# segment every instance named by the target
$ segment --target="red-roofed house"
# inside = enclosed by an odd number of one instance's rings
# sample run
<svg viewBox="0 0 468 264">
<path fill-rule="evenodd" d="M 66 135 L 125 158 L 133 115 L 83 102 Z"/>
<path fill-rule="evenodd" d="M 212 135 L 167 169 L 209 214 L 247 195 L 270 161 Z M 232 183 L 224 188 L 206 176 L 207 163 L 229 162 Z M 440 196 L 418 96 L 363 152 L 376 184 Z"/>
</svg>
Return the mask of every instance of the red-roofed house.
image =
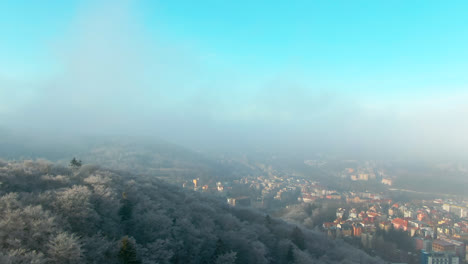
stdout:
<svg viewBox="0 0 468 264">
<path fill-rule="evenodd" d="M 408 221 L 400 218 L 396 218 L 392 220 L 392 223 L 395 229 L 401 229 L 405 231 L 407 231 L 408 225 Z"/>
</svg>

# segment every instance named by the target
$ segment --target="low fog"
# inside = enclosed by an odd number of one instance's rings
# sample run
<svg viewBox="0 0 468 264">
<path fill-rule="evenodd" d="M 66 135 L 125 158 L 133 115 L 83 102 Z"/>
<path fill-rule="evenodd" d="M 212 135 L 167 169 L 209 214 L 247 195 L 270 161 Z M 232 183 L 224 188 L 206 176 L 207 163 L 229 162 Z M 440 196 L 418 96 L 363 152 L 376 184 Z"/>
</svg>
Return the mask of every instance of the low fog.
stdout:
<svg viewBox="0 0 468 264">
<path fill-rule="evenodd" d="M 246 57 L 234 62 L 225 59 L 193 39 L 182 42 L 157 28 L 148 29 L 142 25 L 141 17 L 128 3 L 83 6 L 66 27 L 68 34 L 61 39 L 50 39 L 47 57 L 57 65 L 55 72 L 23 79 L 0 73 L 0 129 L 14 135 L 51 141 L 59 139 L 67 140 L 83 136 L 90 137 L 97 136 L 152 137 L 165 140 L 197 150 L 265 149 L 275 151 L 343 154 L 349 157 L 364 156 L 386 158 L 406 157 L 411 158 L 466 158 L 468 149 L 467 94 L 461 91 L 450 94 L 420 89 L 415 92 L 404 91 L 395 86 L 395 92 L 383 95 L 377 91 L 385 85 L 385 79 L 369 75 L 371 89 L 356 90 L 347 87 L 347 77 L 338 75 L 330 77 L 336 85 L 313 81 L 319 73 L 302 70 L 292 62 L 281 69 L 264 69 L 265 74 L 259 75 L 239 66 L 239 61 L 247 66 L 255 62 Z M 357 69 L 349 69 L 350 74 Z"/>
</svg>

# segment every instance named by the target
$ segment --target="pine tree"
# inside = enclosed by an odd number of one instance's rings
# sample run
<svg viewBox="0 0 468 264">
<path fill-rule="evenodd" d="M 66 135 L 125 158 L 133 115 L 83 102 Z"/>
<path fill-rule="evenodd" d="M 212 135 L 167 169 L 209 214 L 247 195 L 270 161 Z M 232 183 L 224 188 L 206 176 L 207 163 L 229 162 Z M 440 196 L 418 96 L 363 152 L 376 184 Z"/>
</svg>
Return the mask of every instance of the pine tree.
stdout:
<svg viewBox="0 0 468 264">
<path fill-rule="evenodd" d="M 119 215 L 121 216 L 121 220 L 123 221 L 127 221 L 131 219 L 132 218 L 133 206 L 132 202 L 125 196 L 122 197 L 125 197 L 121 200 L 121 204 L 122 204 L 119 210 Z"/>
<path fill-rule="evenodd" d="M 268 227 L 269 226 L 273 223 L 272 222 L 270 215 L 266 215 L 265 218 L 265 223 Z"/>
<path fill-rule="evenodd" d="M 142 263 L 138 260 L 137 256 L 136 247 L 134 244 L 135 243 L 132 239 L 127 236 L 125 236 L 121 241 L 121 247 L 119 253 L 119 259 L 125 264 L 137 264 Z"/>
<path fill-rule="evenodd" d="M 301 230 L 301 229 L 296 226 L 293 230 L 293 231 L 291 235 L 291 240 L 299 249 L 304 250 L 305 248 L 305 241 L 304 236 Z"/>
<path fill-rule="evenodd" d="M 81 167 L 82 165 L 82 161 L 80 160 L 78 160 L 74 157 L 70 162 L 69 166 L 73 169 L 77 169 Z"/>
<path fill-rule="evenodd" d="M 225 243 L 219 238 L 216 243 L 215 251 L 214 252 L 212 256 L 212 262 L 215 263 L 217 258 L 221 255 L 225 253 L 227 251 Z"/>
<path fill-rule="evenodd" d="M 133 208 L 133 204 L 127 197 L 125 193 L 123 193 L 123 197 L 121 201 L 121 206 L 119 209 L 118 213 L 121 218 L 125 233 L 129 233 L 132 229 L 132 222 Z"/>
<path fill-rule="evenodd" d="M 286 257 L 286 263 L 289 264 L 293 264 L 295 260 L 294 253 L 294 249 L 293 245 L 289 245 L 288 251 Z"/>
</svg>

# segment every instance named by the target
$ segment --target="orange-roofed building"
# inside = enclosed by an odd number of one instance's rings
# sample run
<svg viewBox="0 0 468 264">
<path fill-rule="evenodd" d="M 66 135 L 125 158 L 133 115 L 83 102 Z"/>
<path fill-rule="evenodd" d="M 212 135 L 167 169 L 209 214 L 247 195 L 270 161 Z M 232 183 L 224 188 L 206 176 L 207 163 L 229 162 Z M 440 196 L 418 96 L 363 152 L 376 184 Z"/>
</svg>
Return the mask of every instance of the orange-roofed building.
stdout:
<svg viewBox="0 0 468 264">
<path fill-rule="evenodd" d="M 379 223 L 379 228 L 386 231 L 389 231 L 392 224 L 390 221 L 384 221 Z"/>
<path fill-rule="evenodd" d="M 408 221 L 400 218 L 396 218 L 392 220 L 392 223 L 395 229 L 401 229 L 405 231 L 407 231 L 408 225 Z"/>
<path fill-rule="evenodd" d="M 425 220 L 423 219 L 427 217 L 427 214 L 425 213 L 418 213 L 417 218 L 419 221 Z"/>
<path fill-rule="evenodd" d="M 359 224 L 353 224 L 353 236 L 356 237 L 360 237 L 362 233 L 362 226 Z"/>
<path fill-rule="evenodd" d="M 373 212 L 368 212 L 368 217 L 374 218 L 380 216 L 380 214 Z"/>
</svg>

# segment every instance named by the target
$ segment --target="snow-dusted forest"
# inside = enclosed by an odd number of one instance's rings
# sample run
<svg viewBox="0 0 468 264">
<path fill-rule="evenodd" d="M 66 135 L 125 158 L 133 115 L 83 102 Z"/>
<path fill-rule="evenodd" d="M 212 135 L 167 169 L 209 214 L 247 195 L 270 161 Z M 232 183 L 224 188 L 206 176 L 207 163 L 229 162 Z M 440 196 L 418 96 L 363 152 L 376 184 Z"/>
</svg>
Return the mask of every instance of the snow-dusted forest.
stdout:
<svg viewBox="0 0 468 264">
<path fill-rule="evenodd" d="M 224 200 L 172 186 L 152 177 L 133 175 L 126 172 L 109 170 L 93 165 L 62 167 L 44 160 L 14 162 L 1 160 L 0 167 L 0 263 L 216 263 L 373 263 L 379 261 L 343 243 L 328 240 L 321 234 L 291 225 L 250 209 L 229 207 Z"/>
</svg>

